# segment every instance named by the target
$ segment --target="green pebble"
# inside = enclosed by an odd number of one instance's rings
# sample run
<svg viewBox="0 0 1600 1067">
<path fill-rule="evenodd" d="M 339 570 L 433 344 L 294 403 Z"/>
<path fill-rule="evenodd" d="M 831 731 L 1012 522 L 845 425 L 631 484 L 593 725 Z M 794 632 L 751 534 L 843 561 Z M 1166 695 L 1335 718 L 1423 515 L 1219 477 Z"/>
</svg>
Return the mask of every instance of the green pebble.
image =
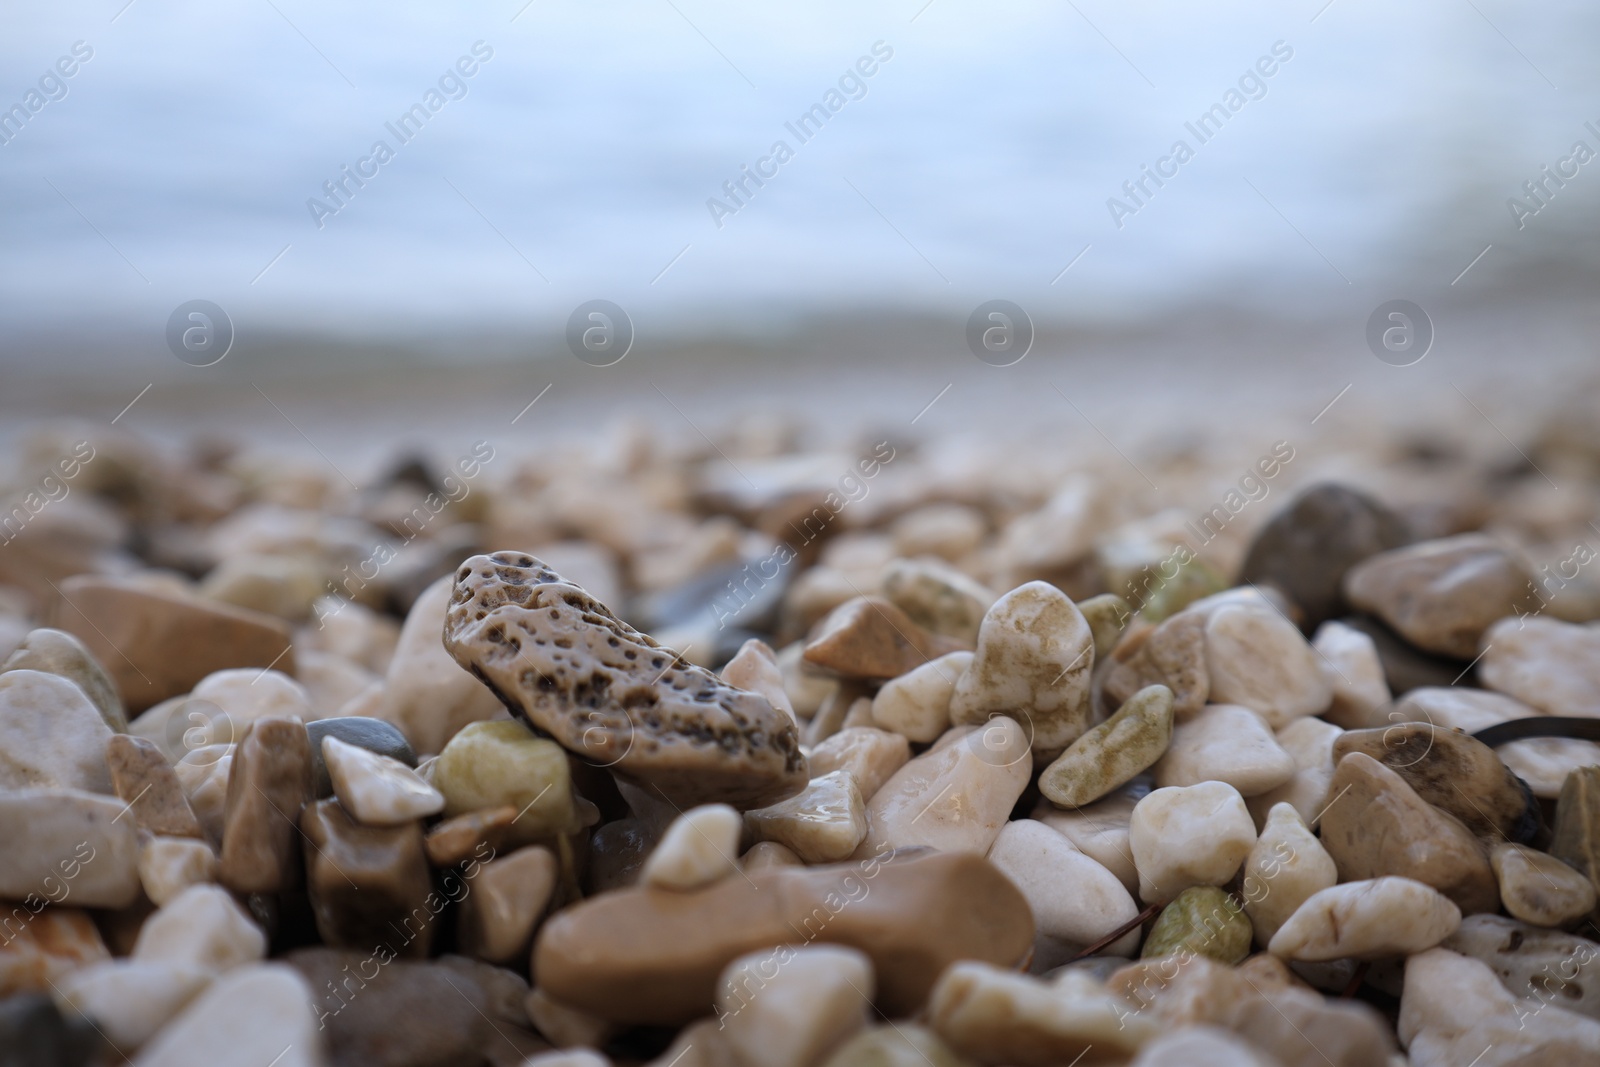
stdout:
<svg viewBox="0 0 1600 1067">
<path fill-rule="evenodd" d="M 1159 582 L 1152 588 L 1139 613 L 1141 618 L 1153 623 L 1158 623 L 1176 614 L 1194 602 L 1230 588 L 1226 577 L 1212 565 L 1199 558 L 1193 558 L 1180 566 L 1174 577 Z"/>
<path fill-rule="evenodd" d="M 530 840 L 571 832 L 579 827 L 566 751 L 554 741 L 536 736 L 521 721 L 499 721 L 470 723 L 450 740 L 433 765 L 431 783 L 446 799 L 445 817 L 510 804 L 521 813 L 516 823 L 518 840 Z"/>
<path fill-rule="evenodd" d="M 1133 616 L 1133 609 L 1125 599 L 1113 593 L 1106 593 L 1078 602 L 1076 606 L 1089 624 L 1093 638 L 1096 662 L 1100 662 L 1110 655 L 1127 624 Z"/>
<path fill-rule="evenodd" d="M 1080 807 L 1103 797 L 1151 766 L 1166 752 L 1171 740 L 1174 717 L 1174 694 L 1165 685 L 1152 685 L 1139 690 L 1103 723 L 1081 736 L 1041 773 L 1038 784 L 1041 793 L 1053 803 L 1064 808 Z"/>
<path fill-rule="evenodd" d="M 970 1067 L 970 1062 L 954 1052 L 932 1031 L 914 1023 L 902 1023 L 892 1026 L 876 1026 L 860 1032 L 825 1061 L 822 1067 Z"/>
<path fill-rule="evenodd" d="M 1231 966 L 1242 962 L 1250 953 L 1254 929 L 1238 902 L 1222 889 L 1211 886 L 1196 886 L 1185 890 L 1162 910 L 1145 941 L 1141 954 L 1142 958 L 1157 958 L 1186 952 L 1210 958 Z"/>
</svg>

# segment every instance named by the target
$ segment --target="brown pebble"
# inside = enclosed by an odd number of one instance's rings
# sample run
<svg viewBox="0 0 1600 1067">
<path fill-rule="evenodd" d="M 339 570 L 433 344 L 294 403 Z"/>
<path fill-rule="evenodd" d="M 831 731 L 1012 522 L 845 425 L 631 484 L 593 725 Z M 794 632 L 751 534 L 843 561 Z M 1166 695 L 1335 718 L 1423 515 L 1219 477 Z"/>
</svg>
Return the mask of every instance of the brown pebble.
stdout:
<svg viewBox="0 0 1600 1067">
<path fill-rule="evenodd" d="M 420 822 L 378 827 L 356 823 L 335 798 L 309 804 L 299 822 L 305 837 L 306 884 L 319 935 L 330 946 L 373 950 L 384 944 L 398 957 L 426 958 L 432 943 L 440 914 L 450 900 L 459 899 L 466 890 L 459 877 L 446 878 L 445 892 L 433 891 Z"/>
<path fill-rule="evenodd" d="M 971 648 L 970 643 L 930 632 L 917 624 L 899 607 L 883 597 L 865 596 L 855 598 L 834 609 L 818 628 L 818 633 L 805 645 L 804 662 L 848 678 L 885 680 L 899 676 L 947 653 Z"/>
<path fill-rule="evenodd" d="M 312 770 L 309 740 L 304 724 L 295 719 L 268 717 L 249 724 L 235 749 L 228 785 L 223 821 L 223 839 L 217 881 L 237 893 L 270 893 L 296 889 L 301 873 L 298 826 L 301 809 L 312 797 Z"/>
<path fill-rule="evenodd" d="M 557 857 L 547 848 L 533 845 L 483 864 L 477 868 L 468 867 L 471 888 L 464 899 L 457 930 L 463 954 L 502 966 L 526 962 L 536 925 L 554 896 L 559 871 Z"/>
<path fill-rule="evenodd" d="M 149 740 L 125 734 L 114 734 L 107 743 L 106 757 L 115 794 L 129 805 L 134 820 L 139 827 L 157 835 L 202 838 L 203 832 L 174 771 L 159 748 Z"/>
<path fill-rule="evenodd" d="M 1104 691 L 1113 706 L 1119 706 L 1145 687 L 1158 684 L 1167 686 L 1174 694 L 1173 714 L 1180 722 L 1197 713 L 1206 702 L 1211 687 L 1205 649 L 1206 615 L 1198 611 L 1176 614 L 1148 632 L 1130 629 L 1113 654 L 1112 663 L 1103 682 Z"/>
<path fill-rule="evenodd" d="M 483 860 L 493 856 L 504 847 L 518 814 L 518 810 L 508 804 L 499 807 L 483 809 L 440 821 L 427 832 L 424 842 L 425 851 L 429 862 L 436 867 L 449 867 L 464 863 L 471 859 Z"/>
</svg>

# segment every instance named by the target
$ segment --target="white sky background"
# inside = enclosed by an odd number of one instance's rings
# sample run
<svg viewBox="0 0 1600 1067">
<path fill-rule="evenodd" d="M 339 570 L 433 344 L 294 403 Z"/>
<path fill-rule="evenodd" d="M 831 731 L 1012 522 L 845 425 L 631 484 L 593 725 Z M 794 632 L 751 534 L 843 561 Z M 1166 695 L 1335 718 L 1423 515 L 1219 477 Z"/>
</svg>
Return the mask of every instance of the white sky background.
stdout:
<svg viewBox="0 0 1600 1067">
<path fill-rule="evenodd" d="M 417 329 L 557 329 L 577 302 L 604 296 L 641 317 L 693 327 L 776 320 L 817 310 L 893 305 L 960 315 L 994 296 L 1022 302 L 1036 316 L 1139 316 L 1205 298 L 1271 311 L 1361 303 L 1396 283 L 1443 285 L 1489 242 L 1498 247 L 1462 285 L 1502 286 L 1515 259 L 1600 214 L 1600 161 L 1518 234 L 1504 200 L 1560 156 L 1600 118 L 1600 13 L 1581 1 L 1431 0 L 1398 6 L 1367 0 L 1186 3 L 898 1 L 887 3 L 573 2 L 420 3 L 194 2 L 9 3 L 0 15 L 0 108 L 15 102 L 78 39 L 95 48 L 61 101 L 46 105 L 0 155 L 0 322 L 27 329 L 109 324 L 156 334 L 178 302 L 205 297 L 248 323 L 397 334 Z M 1104 206 L 1280 38 L 1295 52 L 1252 102 L 1119 232 Z M 783 129 L 879 39 L 895 54 L 811 143 L 800 145 Z M 384 129 L 480 38 L 495 54 L 410 144 L 398 146 Z M 781 136 L 797 156 L 719 231 L 704 202 Z M 305 201 L 382 136 L 398 153 L 321 231 Z M 1050 282 L 1087 245 L 1093 247 L 1058 283 Z"/>
</svg>

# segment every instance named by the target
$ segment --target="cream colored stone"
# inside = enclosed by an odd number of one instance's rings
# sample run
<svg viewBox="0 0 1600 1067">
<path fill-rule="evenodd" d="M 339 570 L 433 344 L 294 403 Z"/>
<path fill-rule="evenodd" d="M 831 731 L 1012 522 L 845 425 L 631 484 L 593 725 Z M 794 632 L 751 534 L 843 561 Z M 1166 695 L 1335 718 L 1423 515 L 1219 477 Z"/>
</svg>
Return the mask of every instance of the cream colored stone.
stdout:
<svg viewBox="0 0 1600 1067">
<path fill-rule="evenodd" d="M 227 790 L 236 746 L 230 743 L 201 746 L 181 758 L 174 769 L 188 801 L 208 839 L 215 844 L 221 842 Z"/>
<path fill-rule="evenodd" d="M 783 676 L 778 666 L 776 654 L 765 642 L 752 637 L 746 641 L 739 651 L 721 670 L 720 677 L 728 684 L 764 696 L 773 707 L 783 712 L 798 723 L 798 716 L 785 690 Z"/>
<path fill-rule="evenodd" d="M 1315 828 L 1327 801 L 1328 787 L 1334 773 L 1333 746 L 1343 730 L 1319 718 L 1309 717 L 1294 721 L 1276 733 L 1276 742 L 1294 761 L 1296 770 L 1293 776 L 1282 785 L 1247 799 L 1247 805 L 1259 825 L 1263 824 L 1272 807 L 1279 803 L 1290 803 L 1310 827 Z"/>
<path fill-rule="evenodd" d="M 871 961 L 856 949 L 831 944 L 764 949 L 740 957 L 728 965 L 717 982 L 716 1013 L 730 1043 L 743 1067 L 810 1067 L 866 1026 L 875 984 Z"/>
<path fill-rule="evenodd" d="M 1062 964 L 1137 916 L 1140 908 L 1116 876 L 1082 852 L 1067 838 L 1038 821 L 1023 819 L 1006 823 L 987 856 L 1021 891 L 1033 913 L 1036 932 L 1031 972 L 1040 974 Z M 1136 928 L 1102 951 L 1109 956 L 1131 956 L 1138 948 L 1141 933 Z"/>
<path fill-rule="evenodd" d="M 94 793 L 62 789 L 0 790 L 0 901 L 15 901 L 37 906 L 39 901 L 69 902 L 74 907 L 124 908 L 137 902 L 140 892 L 138 869 L 139 846 L 135 824 L 121 800 Z"/>
<path fill-rule="evenodd" d="M 1241 887 L 1244 911 L 1251 921 L 1257 945 L 1265 947 L 1290 916 L 1312 895 L 1337 884 L 1337 866 L 1291 804 L 1279 803 L 1272 808 L 1259 837 L 1246 860 Z"/>
<path fill-rule="evenodd" d="M 1333 694 L 1314 652 L 1299 631 L 1276 609 L 1265 603 L 1228 603 L 1212 609 L 1205 625 L 1206 664 L 1210 679 L 1209 702 L 1247 706 L 1277 730 L 1298 718 L 1318 714 L 1328 708 Z"/>
<path fill-rule="evenodd" d="M 1195 885 L 1221 886 L 1230 881 L 1256 841 L 1255 826 L 1237 790 L 1222 782 L 1206 782 L 1192 786 L 1159 788 L 1138 802 L 1130 819 L 1129 844 L 1139 875 L 1139 898 L 1147 903 L 1168 903 L 1185 889 Z"/>
<path fill-rule="evenodd" d="M 463 953 L 505 967 L 525 961 L 537 926 L 555 892 L 559 869 L 555 855 L 547 848 L 533 845 L 485 862 L 470 879 L 471 886 L 460 911 L 458 934 Z M 469 875 L 475 869 L 469 864 Z"/>
<path fill-rule="evenodd" d="M 913 742 L 928 742 L 937 739 L 950 725 L 950 702 L 957 683 L 972 663 L 973 652 L 956 651 L 937 658 L 885 683 L 872 700 L 871 710 L 874 724 L 880 728 L 898 733 Z"/>
<path fill-rule="evenodd" d="M 1279 746 L 1263 720 L 1249 708 L 1230 704 L 1208 704 L 1190 719 L 1175 726 L 1167 751 L 1151 770 L 1157 787 L 1189 786 L 1208 781 L 1226 782 L 1246 797 L 1258 795 L 1287 783 L 1297 771 L 1293 757 Z"/>
<path fill-rule="evenodd" d="M 746 812 L 743 819 L 751 834 L 759 840 L 775 841 L 789 847 L 806 863 L 828 863 L 849 858 L 866 835 L 868 822 L 867 810 L 854 776 L 846 769 L 814 777 L 800 794 L 767 807 Z"/>
<path fill-rule="evenodd" d="M 576 1048 L 542 1053 L 529 1057 L 522 1062 L 521 1067 L 613 1067 L 611 1060 L 602 1054 L 586 1048 Z"/>
<path fill-rule="evenodd" d="M 136 1051 L 211 983 L 214 975 L 205 969 L 177 964 L 119 959 L 100 963 L 68 973 L 56 986 L 56 1000 L 59 1008 L 74 1010 L 92 1020 L 97 1028 L 112 1044 L 126 1052 Z"/>
<path fill-rule="evenodd" d="M 158 962 L 197 967 L 214 972 L 228 971 L 264 958 L 267 946 L 266 936 L 227 891 L 216 885 L 194 885 L 180 892 L 146 920 L 135 943 L 132 958 L 139 961 Z"/>
<path fill-rule="evenodd" d="M 299 682 L 277 670 L 252 668 L 232 668 L 213 672 L 198 683 L 190 695 L 191 700 L 206 702 L 220 709 L 230 720 L 236 733 L 241 735 L 247 725 L 263 717 L 283 717 L 309 721 L 315 718 L 309 694 Z"/>
<path fill-rule="evenodd" d="M 207 843 L 190 838 L 157 836 L 142 843 L 139 858 L 139 874 L 146 896 L 158 906 L 164 905 L 190 886 L 213 883 L 216 875 L 217 855 Z"/>
<path fill-rule="evenodd" d="M 344 707 L 374 686 L 381 686 L 381 678 L 354 662 L 333 654 L 311 650 L 296 651 L 296 677 L 306 690 L 314 718 L 333 717 Z"/>
<path fill-rule="evenodd" d="M 1132 813 L 1142 795 L 1133 790 L 1125 789 L 1092 804 L 1071 811 L 1062 811 L 1047 800 L 1040 800 L 1031 817 L 1067 837 L 1078 849 L 1110 870 L 1131 894 L 1138 894 L 1139 877 L 1129 844 L 1129 830 Z"/>
<path fill-rule="evenodd" d="M 1294 911 L 1273 936 L 1268 947 L 1273 955 L 1292 960 L 1321 961 L 1350 958 L 1371 959 L 1409 955 L 1433 948 L 1455 931 L 1461 922 L 1461 912 L 1452 901 L 1428 886 L 1408 878 L 1388 876 L 1368 880 L 1343 883 L 1316 892 Z"/>
<path fill-rule="evenodd" d="M 75 683 L 57 674 L 27 669 L 12 669 L 0 674 L 0 789 L 59 788 L 111 794 L 112 786 L 104 752 L 112 733 L 100 710 Z"/>
<path fill-rule="evenodd" d="M 778 867 L 803 866 L 804 862 L 794 851 L 787 846 L 774 841 L 762 841 L 751 846 L 740 859 L 740 868 L 747 873 Z"/>
<path fill-rule="evenodd" d="M 1559 927 L 1578 919 L 1595 909 L 1596 889 L 1583 874 L 1547 853 L 1502 840 L 1491 846 L 1489 854 L 1505 910 L 1515 918 L 1541 927 Z"/>
<path fill-rule="evenodd" d="M 659 843 L 646 860 L 639 876 L 643 884 L 681 891 L 693 890 L 712 883 L 738 870 L 737 860 L 742 823 L 740 813 L 726 804 L 709 804 L 689 809 L 671 823 Z"/>
<path fill-rule="evenodd" d="M 1562 622 L 1549 617 L 1504 618 L 1489 627 L 1481 639 L 1482 658 L 1478 665 L 1478 676 L 1484 686 L 1509 695 L 1545 713 L 1560 716 L 1600 717 L 1600 627 Z"/>
<path fill-rule="evenodd" d="M 1329 620 L 1318 627 L 1311 644 L 1319 659 L 1319 665 L 1332 693 L 1332 702 L 1322 716 L 1343 729 L 1360 729 L 1381 724 L 1383 711 L 1392 699 L 1383 668 L 1373 641 L 1368 635 L 1336 620 Z"/>
<path fill-rule="evenodd" d="M 783 679 L 785 692 L 798 719 L 809 720 L 839 686 L 839 680 L 811 667 L 804 662 L 804 641 L 796 641 L 779 650 L 776 661 Z"/>
<path fill-rule="evenodd" d="M 1185 1027 L 1164 1034 L 1145 1045 L 1129 1067 L 1278 1067 L 1278 1061 L 1259 1054 L 1249 1043 L 1222 1028 L 1202 1025 Z"/>
<path fill-rule="evenodd" d="M 386 671 L 397 644 L 400 628 L 392 619 L 358 603 L 336 596 L 323 596 L 312 605 L 317 625 L 300 632 L 307 636 L 308 648 L 324 651 L 356 663 L 380 678 Z"/>
<path fill-rule="evenodd" d="M 982 512 L 975 508 L 955 503 L 930 503 L 917 508 L 897 518 L 890 528 L 895 550 L 900 556 L 911 557 L 923 554 L 932 554 L 952 562 L 958 561 L 979 546 L 989 526 Z"/>
<path fill-rule="evenodd" d="M 127 732 L 128 722 L 120 695 L 111 676 L 79 639 L 62 630 L 40 628 L 30 631 L 10 655 L 0 660 L 0 673 L 21 669 L 41 671 L 63 677 L 78 686 L 100 712 L 108 728 L 115 732 Z"/>
<path fill-rule="evenodd" d="M 815 747 L 808 756 L 811 773 L 814 779 L 840 769 L 846 771 L 853 777 L 864 800 L 869 800 L 894 773 L 910 759 L 910 746 L 903 735 L 872 727 L 848 725 Z"/>
<path fill-rule="evenodd" d="M 385 679 L 384 702 L 379 716 L 400 728 L 419 756 L 438 754 L 455 734 L 468 724 L 505 716 L 505 709 L 492 692 L 457 663 L 443 645 L 445 617 L 453 591 L 454 574 L 442 576 L 419 595 L 408 614 Z"/>
<path fill-rule="evenodd" d="M 399 760 L 342 741 L 329 734 L 323 738 L 322 750 L 335 793 L 343 807 L 359 822 L 372 826 L 398 826 L 438 813 L 445 808 L 445 797 Z"/>
<path fill-rule="evenodd" d="M 886 596 L 916 622 L 932 632 L 947 635 L 971 644 L 976 642 L 983 617 L 997 598 L 994 593 L 959 570 L 941 561 L 930 559 L 896 559 L 885 568 L 882 587 Z"/>
<path fill-rule="evenodd" d="M 971 1061 L 959 1056 L 928 1028 L 912 1022 L 900 1021 L 871 1027 L 859 1033 L 839 1048 L 821 1067 L 970 1067 Z M 667 1067 L 665 1062 L 651 1067 Z"/>
<path fill-rule="evenodd" d="M 617 1031 L 617 1027 L 608 1021 L 570 1007 L 552 999 L 540 988 L 532 988 L 523 1003 L 530 1021 L 544 1037 L 559 1049 L 598 1048 L 604 1046 Z"/>
<path fill-rule="evenodd" d="M 305 1067 L 325 1067 L 324 1035 L 319 1032 L 315 993 L 295 969 L 278 963 L 244 966 L 218 979 L 146 1045 L 134 1062 L 134 1067 Z"/>
</svg>

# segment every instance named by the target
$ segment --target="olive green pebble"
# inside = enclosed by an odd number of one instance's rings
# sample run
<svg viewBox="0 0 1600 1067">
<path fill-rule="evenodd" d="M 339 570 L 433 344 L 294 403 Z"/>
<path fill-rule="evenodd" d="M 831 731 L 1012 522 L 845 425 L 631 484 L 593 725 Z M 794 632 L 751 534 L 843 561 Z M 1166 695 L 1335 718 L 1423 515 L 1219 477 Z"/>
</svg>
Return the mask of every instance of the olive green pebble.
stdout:
<svg viewBox="0 0 1600 1067">
<path fill-rule="evenodd" d="M 1154 764 L 1169 748 L 1174 724 L 1174 695 L 1168 687 L 1159 684 L 1145 687 L 1132 695 L 1111 717 L 1076 740 L 1042 772 L 1037 783 L 1042 794 L 1058 807 L 1076 808 L 1105 796 Z"/>
<path fill-rule="evenodd" d="M 1124 629 L 1133 616 L 1133 609 L 1125 599 L 1113 593 L 1105 593 L 1077 602 L 1076 606 L 1090 626 L 1093 639 L 1096 663 L 1106 658 L 1118 642 Z"/>
<path fill-rule="evenodd" d="M 953 1051 L 930 1029 L 911 1023 L 873 1027 L 860 1032 L 842 1046 L 824 1062 L 824 1067 L 970 1067 L 970 1062 Z"/>
<path fill-rule="evenodd" d="M 1230 588 L 1227 578 L 1215 567 L 1199 558 L 1192 558 L 1180 565 L 1175 575 L 1156 584 L 1140 609 L 1140 618 L 1153 623 L 1158 623 L 1176 614 L 1194 602 Z"/>
<path fill-rule="evenodd" d="M 1253 929 L 1240 904 L 1224 890 L 1211 886 L 1196 886 L 1185 890 L 1162 910 L 1145 941 L 1141 954 L 1142 958 L 1156 958 L 1185 952 L 1210 958 L 1231 966 L 1241 962 L 1250 954 Z"/>
<path fill-rule="evenodd" d="M 537 840 L 579 828 L 567 755 L 559 744 L 536 736 L 522 722 L 503 720 L 468 724 L 451 739 L 432 766 L 431 783 L 446 799 L 445 817 L 509 804 L 520 812 L 513 837 L 518 841 Z"/>
</svg>

